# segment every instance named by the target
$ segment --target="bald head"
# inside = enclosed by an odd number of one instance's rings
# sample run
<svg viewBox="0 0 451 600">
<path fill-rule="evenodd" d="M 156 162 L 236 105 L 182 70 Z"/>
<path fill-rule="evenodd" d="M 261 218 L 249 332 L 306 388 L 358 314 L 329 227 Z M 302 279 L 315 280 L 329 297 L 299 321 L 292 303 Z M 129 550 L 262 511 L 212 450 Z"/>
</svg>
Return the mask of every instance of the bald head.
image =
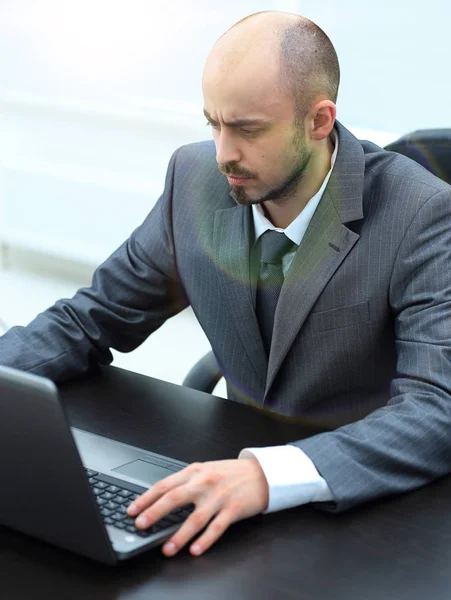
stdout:
<svg viewBox="0 0 451 600">
<path fill-rule="evenodd" d="M 336 102 L 339 82 L 339 67 L 336 53 L 327 35 L 311 21 L 298 15 L 272 11 L 265 11 L 248 16 L 234 25 L 217 41 L 207 60 L 204 72 L 204 82 L 214 80 L 219 83 L 241 80 L 244 85 L 259 85 L 261 79 L 262 89 L 272 88 L 288 95 L 294 104 L 297 121 L 302 120 L 312 104 L 316 99 L 326 99 Z"/>
</svg>

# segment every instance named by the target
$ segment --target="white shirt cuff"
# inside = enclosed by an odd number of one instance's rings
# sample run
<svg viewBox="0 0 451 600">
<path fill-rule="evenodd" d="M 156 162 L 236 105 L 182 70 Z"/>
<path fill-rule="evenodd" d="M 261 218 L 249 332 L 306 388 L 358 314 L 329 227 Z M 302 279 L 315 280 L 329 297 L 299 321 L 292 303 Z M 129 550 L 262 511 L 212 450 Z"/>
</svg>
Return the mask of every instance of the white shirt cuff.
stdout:
<svg viewBox="0 0 451 600">
<path fill-rule="evenodd" d="M 312 502 L 332 501 L 334 497 L 324 478 L 320 476 L 311 459 L 299 448 L 293 445 L 278 446 L 257 448 L 246 448 L 241 451 L 238 458 L 257 458 L 265 475 L 269 488 L 269 501 L 268 506 L 264 513 L 268 513 Z"/>
</svg>

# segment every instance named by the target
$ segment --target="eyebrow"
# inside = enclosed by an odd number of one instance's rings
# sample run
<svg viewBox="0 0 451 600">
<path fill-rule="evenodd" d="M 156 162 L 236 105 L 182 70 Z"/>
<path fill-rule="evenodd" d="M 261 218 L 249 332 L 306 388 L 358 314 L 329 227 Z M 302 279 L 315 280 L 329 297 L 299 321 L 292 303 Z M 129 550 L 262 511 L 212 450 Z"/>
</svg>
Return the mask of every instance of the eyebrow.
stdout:
<svg viewBox="0 0 451 600">
<path fill-rule="evenodd" d="M 227 122 L 224 122 L 224 125 L 231 127 L 236 127 L 254 125 L 261 125 L 266 124 L 269 122 L 262 119 L 238 119 Z M 206 118 L 213 124 L 217 124 L 217 121 L 211 118 L 210 114 L 204 109 L 203 111 Z"/>
</svg>

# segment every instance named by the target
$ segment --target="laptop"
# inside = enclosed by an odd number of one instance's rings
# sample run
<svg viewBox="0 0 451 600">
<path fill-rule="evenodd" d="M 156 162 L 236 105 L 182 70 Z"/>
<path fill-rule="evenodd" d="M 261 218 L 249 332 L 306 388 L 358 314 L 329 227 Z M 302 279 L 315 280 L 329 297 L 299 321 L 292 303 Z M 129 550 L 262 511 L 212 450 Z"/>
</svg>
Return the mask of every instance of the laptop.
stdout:
<svg viewBox="0 0 451 600">
<path fill-rule="evenodd" d="M 125 515 L 128 505 L 157 481 L 188 466 L 182 462 L 69 426 L 56 386 L 48 379 L 6 367 L 0 367 L 0 524 L 108 565 L 114 565 L 161 544 L 173 534 L 194 508 L 192 504 L 175 510 L 144 532 L 135 528 L 134 519 Z"/>
</svg>

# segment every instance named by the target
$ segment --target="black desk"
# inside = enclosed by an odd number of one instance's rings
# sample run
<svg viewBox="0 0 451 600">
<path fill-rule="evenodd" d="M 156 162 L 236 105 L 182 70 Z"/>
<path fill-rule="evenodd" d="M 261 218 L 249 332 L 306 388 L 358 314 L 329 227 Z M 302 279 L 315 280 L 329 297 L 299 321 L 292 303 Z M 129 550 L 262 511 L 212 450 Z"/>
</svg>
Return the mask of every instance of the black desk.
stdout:
<svg viewBox="0 0 451 600">
<path fill-rule="evenodd" d="M 449 600 L 451 596 L 451 477 L 447 477 L 413 493 L 373 503 L 340 515 L 325 514 L 307 506 L 251 519 L 232 526 L 220 541 L 202 557 L 194 558 L 185 550 L 172 559 L 165 558 L 158 549 L 111 569 L 0 527 L 0 598 L 8 600 L 44 598 L 79 599 L 83 598 L 132 600 L 170 598 L 201 600 L 275 599 L 296 598 L 307 600 Z M 241 448 L 247 445 L 279 444 L 305 436 L 307 432 L 298 424 L 289 423 L 244 406 L 117 369 L 107 368 L 100 375 L 64 386 L 61 392 L 72 425 L 190 462 L 235 457 Z"/>
</svg>

